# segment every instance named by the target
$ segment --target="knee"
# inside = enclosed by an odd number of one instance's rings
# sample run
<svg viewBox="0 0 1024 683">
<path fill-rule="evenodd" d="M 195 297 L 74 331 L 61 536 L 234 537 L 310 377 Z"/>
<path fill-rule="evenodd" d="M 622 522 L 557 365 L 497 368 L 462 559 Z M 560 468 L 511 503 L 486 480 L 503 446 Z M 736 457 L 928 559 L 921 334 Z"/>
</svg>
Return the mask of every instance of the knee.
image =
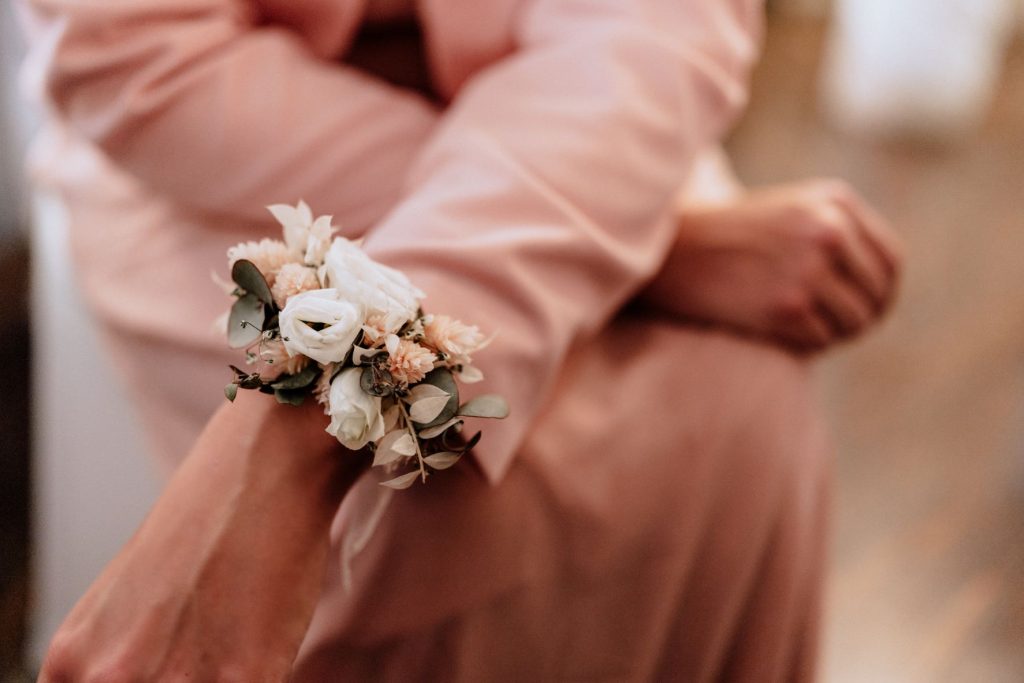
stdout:
<svg viewBox="0 0 1024 683">
<path fill-rule="evenodd" d="M 791 353 L 780 347 L 719 333 L 708 339 L 708 386 L 716 389 L 710 412 L 714 419 L 720 420 L 725 442 L 733 444 L 732 449 L 747 453 L 775 472 L 797 469 L 808 473 L 819 470 L 831 449 L 815 376 L 815 364 L 812 359 Z"/>
</svg>

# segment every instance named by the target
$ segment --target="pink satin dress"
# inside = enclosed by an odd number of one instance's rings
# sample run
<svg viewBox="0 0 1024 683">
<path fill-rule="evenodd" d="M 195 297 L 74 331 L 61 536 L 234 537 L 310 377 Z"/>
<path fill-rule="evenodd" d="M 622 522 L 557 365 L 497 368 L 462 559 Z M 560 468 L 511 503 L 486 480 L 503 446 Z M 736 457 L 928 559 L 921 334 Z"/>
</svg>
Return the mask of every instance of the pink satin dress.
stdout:
<svg viewBox="0 0 1024 683">
<path fill-rule="evenodd" d="M 808 680 L 813 675 L 823 554 L 829 444 L 815 409 L 806 363 L 776 349 L 636 311 L 625 305 L 659 270 L 675 233 L 669 210 L 703 151 L 714 145 L 742 109 L 759 39 L 760 7 L 752 0 L 422 0 L 412 8 L 368 6 L 364 0 L 25 0 L 33 48 L 26 72 L 47 102 L 50 120 L 32 155 L 37 181 L 60 195 L 69 211 L 73 250 L 81 282 L 159 455 L 172 468 L 220 400 L 233 356 L 212 324 L 228 302 L 210 282 L 210 271 L 225 272 L 224 251 L 238 241 L 277 233 L 263 206 L 303 198 L 381 261 L 401 269 L 429 295 L 424 307 L 470 321 L 498 338 L 477 360 L 487 378 L 472 391 L 502 393 L 513 406 L 510 419 L 478 425 L 486 431 L 473 459 L 393 498 L 346 568 L 341 553 L 381 490 L 368 474 L 344 502 L 332 531 L 338 550 L 293 675 L 296 681 Z M 412 11 L 424 34 L 424 62 L 438 101 L 390 84 L 345 62 L 362 24 L 392 12 Z"/>
</svg>

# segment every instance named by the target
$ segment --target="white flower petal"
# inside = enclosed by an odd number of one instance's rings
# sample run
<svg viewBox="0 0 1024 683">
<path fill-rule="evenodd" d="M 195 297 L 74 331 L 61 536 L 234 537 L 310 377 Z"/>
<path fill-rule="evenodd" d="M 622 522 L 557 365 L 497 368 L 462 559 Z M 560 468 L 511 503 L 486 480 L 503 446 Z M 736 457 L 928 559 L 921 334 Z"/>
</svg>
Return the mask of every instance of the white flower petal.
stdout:
<svg viewBox="0 0 1024 683">
<path fill-rule="evenodd" d="M 376 441 L 384 435 L 380 398 L 368 394 L 362 390 L 360 381 L 362 370 L 358 368 L 348 368 L 340 373 L 331 383 L 327 411 L 331 418 L 327 431 L 346 447 L 356 451 L 371 441 Z"/>
<path fill-rule="evenodd" d="M 313 214 L 311 209 L 305 201 L 300 199 L 296 207 L 296 212 L 301 222 L 305 225 L 310 225 L 313 221 Z"/>
<path fill-rule="evenodd" d="M 324 258 L 325 280 L 328 286 L 336 288 L 344 299 L 364 305 L 367 315 L 380 315 L 385 319 L 387 331 L 394 332 L 407 322 L 415 318 L 419 308 L 419 300 L 425 296 L 419 289 L 415 288 L 401 272 L 375 262 L 351 241 L 338 236 L 333 241 Z"/>
<path fill-rule="evenodd" d="M 385 339 L 385 347 L 388 353 L 393 356 L 396 352 L 400 341 L 396 334 L 388 334 Z"/>
<path fill-rule="evenodd" d="M 271 212 L 274 217 L 284 228 L 292 225 L 301 224 L 301 218 L 296 208 L 286 204 L 276 204 L 265 207 Z"/>
<path fill-rule="evenodd" d="M 279 317 L 280 327 L 285 347 L 290 356 L 303 354 L 321 363 L 340 362 L 352 347 L 360 332 L 364 316 L 358 307 L 339 298 L 337 292 L 331 289 L 319 289 L 299 293 L 290 297 Z M 322 329 L 315 329 L 311 325 L 319 325 Z"/>
</svg>

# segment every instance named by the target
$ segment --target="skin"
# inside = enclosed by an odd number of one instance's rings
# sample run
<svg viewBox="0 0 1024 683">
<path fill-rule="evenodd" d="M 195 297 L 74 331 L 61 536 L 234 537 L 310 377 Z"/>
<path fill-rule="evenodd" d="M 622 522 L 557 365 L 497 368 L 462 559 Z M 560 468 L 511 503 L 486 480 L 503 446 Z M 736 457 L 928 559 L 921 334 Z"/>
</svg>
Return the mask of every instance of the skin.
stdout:
<svg viewBox="0 0 1024 683">
<path fill-rule="evenodd" d="M 660 273 L 641 295 L 643 304 L 686 320 L 723 327 L 741 334 L 768 339 L 799 351 L 816 352 L 865 332 L 882 317 L 894 301 L 903 259 L 903 245 L 886 221 L 849 186 L 838 180 L 814 180 L 752 191 L 727 204 L 702 207 L 681 208 L 679 235 Z"/>
<path fill-rule="evenodd" d="M 285 681 L 310 619 L 321 586 L 329 544 L 329 526 L 346 491 L 368 463 L 361 455 L 345 449 L 323 430 L 327 423 L 321 408 L 310 400 L 301 409 L 279 405 L 268 396 L 242 391 L 232 405 L 227 403 L 216 413 L 138 531 L 75 606 L 52 641 L 39 680 L 44 682 L 199 681 Z"/>
<path fill-rule="evenodd" d="M 368 463 L 363 455 L 346 450 L 323 431 L 327 421 L 319 406 L 309 400 L 301 409 L 278 405 L 268 397 L 244 391 L 217 412 L 139 530 L 94 583 L 62 624 L 51 644 L 39 680 L 45 683 L 147 681 L 285 681 L 312 615 L 326 565 L 329 525 L 345 494 Z M 748 193 L 732 203 L 711 207 L 688 207 L 680 210 L 679 235 L 660 274 L 640 296 L 645 304 L 682 319 L 712 324 L 808 350 L 819 350 L 865 331 L 892 304 L 902 260 L 902 247 L 883 219 L 844 184 L 834 181 L 813 181 Z"/>
</svg>

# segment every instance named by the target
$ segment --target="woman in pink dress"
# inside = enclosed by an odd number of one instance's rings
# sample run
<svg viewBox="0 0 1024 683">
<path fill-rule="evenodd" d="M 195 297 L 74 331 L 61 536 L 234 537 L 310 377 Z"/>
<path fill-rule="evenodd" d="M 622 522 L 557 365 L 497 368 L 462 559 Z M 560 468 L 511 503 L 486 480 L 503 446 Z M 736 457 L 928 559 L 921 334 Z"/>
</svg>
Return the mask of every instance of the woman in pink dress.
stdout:
<svg viewBox="0 0 1024 683">
<path fill-rule="evenodd" d="M 891 297 L 899 256 L 885 225 L 851 192 L 833 183 L 816 183 L 738 198 L 711 197 L 703 177 L 709 153 L 744 105 L 748 73 L 757 52 L 760 8 L 755 0 L 424 0 L 417 2 L 242 0 L 26 0 L 34 49 L 28 66 L 51 107 L 52 119 L 34 157 L 39 179 L 60 193 L 69 210 L 79 275 L 158 451 L 174 475 L 144 525 L 76 607 L 54 639 L 41 677 L 43 681 L 204 680 L 801 680 L 812 676 L 822 565 L 828 447 L 808 383 L 807 361 L 779 347 L 679 322 L 684 315 L 816 349 L 855 333 L 875 319 Z M 290 410 L 249 395 L 217 408 L 230 354 L 208 329 L 225 305 L 208 281 L 230 244 L 275 232 L 263 206 L 302 198 L 429 294 L 424 307 L 474 322 L 498 338 L 478 359 L 487 377 L 479 391 L 502 393 L 513 406 L 510 419 L 488 425 L 472 460 L 394 498 L 369 535 L 364 521 L 381 491 L 363 463 L 322 432 L 326 419 L 314 407 Z M 386 27 L 413 18 L 422 32 L 422 58 L 395 61 Z M 432 97 L 395 84 L 417 80 L 427 76 Z"/>
</svg>

